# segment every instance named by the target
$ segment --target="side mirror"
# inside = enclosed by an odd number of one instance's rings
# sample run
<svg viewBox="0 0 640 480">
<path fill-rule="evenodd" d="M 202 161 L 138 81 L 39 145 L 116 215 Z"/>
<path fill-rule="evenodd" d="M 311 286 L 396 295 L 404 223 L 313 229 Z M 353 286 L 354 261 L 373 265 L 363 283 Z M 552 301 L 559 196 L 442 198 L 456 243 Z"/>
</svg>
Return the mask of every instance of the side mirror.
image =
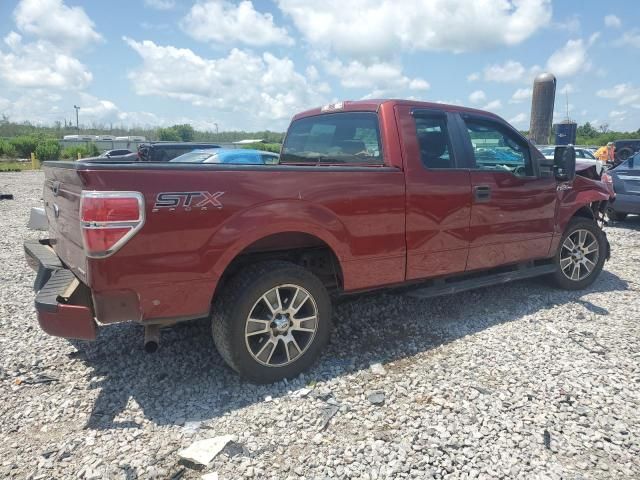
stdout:
<svg viewBox="0 0 640 480">
<path fill-rule="evenodd" d="M 575 151 L 572 145 L 560 146 L 555 147 L 554 156 L 554 172 L 555 178 L 559 181 L 571 181 L 575 178 L 576 166 L 576 158 Z"/>
</svg>

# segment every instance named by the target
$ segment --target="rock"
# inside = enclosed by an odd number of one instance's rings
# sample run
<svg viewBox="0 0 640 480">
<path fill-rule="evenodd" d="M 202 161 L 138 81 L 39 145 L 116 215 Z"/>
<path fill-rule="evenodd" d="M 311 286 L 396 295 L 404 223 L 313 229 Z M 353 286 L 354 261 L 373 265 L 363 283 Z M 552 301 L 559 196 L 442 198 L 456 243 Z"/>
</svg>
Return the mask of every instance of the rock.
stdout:
<svg viewBox="0 0 640 480">
<path fill-rule="evenodd" d="M 380 363 L 374 363 L 370 365 L 370 369 L 374 374 L 379 375 L 386 375 L 386 370 L 382 364 Z"/>
<path fill-rule="evenodd" d="M 221 436 L 199 440 L 193 443 L 188 447 L 178 452 L 178 456 L 182 459 L 191 462 L 195 464 L 207 466 L 226 445 L 234 437 L 231 435 L 223 435 Z"/>
<path fill-rule="evenodd" d="M 383 405 L 385 401 L 385 395 L 384 391 L 378 390 L 379 391 L 374 391 L 368 394 L 367 398 L 370 403 L 374 405 Z"/>
<path fill-rule="evenodd" d="M 218 480 L 219 478 L 219 476 L 217 472 L 211 472 L 201 476 L 201 480 Z"/>
</svg>

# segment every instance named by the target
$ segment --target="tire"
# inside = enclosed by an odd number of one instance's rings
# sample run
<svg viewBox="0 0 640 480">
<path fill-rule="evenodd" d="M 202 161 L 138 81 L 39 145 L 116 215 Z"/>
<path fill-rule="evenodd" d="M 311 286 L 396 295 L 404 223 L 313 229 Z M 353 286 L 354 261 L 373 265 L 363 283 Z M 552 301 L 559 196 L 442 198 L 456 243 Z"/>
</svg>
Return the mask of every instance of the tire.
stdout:
<svg viewBox="0 0 640 480">
<path fill-rule="evenodd" d="M 583 218 L 574 218 L 569 223 L 562 238 L 554 259 L 557 270 L 553 275 L 554 281 L 558 287 L 567 290 L 581 290 L 591 285 L 596 279 L 602 270 L 607 254 L 607 241 L 604 233 L 594 220 Z M 596 242 L 592 248 L 598 248 L 595 252 L 590 252 L 593 242 Z M 571 243 L 579 249 L 570 250 Z M 577 263 L 579 264 L 577 274 L 575 268 Z M 570 254 L 575 250 L 575 255 Z M 585 257 L 589 262 L 584 261 Z M 588 232 L 583 234 L 580 232 Z"/>
<path fill-rule="evenodd" d="M 623 147 L 616 155 L 620 162 L 624 162 L 625 161 L 634 153 L 632 149 L 628 147 Z"/>
<path fill-rule="evenodd" d="M 247 267 L 234 276 L 214 300 L 212 318 L 212 335 L 217 349 L 228 365 L 243 377 L 254 383 L 271 383 L 282 379 L 295 377 L 313 364 L 329 340 L 331 327 L 331 304 L 329 296 L 322 282 L 309 271 L 295 264 L 281 261 L 269 261 Z"/>
<path fill-rule="evenodd" d="M 627 217 L 628 213 L 618 212 L 610 208 L 607 210 L 607 214 L 612 221 L 624 221 Z"/>
</svg>

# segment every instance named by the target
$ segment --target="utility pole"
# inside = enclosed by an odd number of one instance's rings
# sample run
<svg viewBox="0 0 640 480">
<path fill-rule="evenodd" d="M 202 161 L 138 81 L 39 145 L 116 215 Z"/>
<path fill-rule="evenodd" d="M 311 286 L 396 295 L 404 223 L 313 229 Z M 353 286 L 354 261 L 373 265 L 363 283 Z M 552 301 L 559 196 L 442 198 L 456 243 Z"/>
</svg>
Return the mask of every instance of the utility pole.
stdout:
<svg viewBox="0 0 640 480">
<path fill-rule="evenodd" d="M 219 132 L 218 127 L 218 123 L 214 123 L 216 130 L 216 134 L 220 133 Z"/>
<path fill-rule="evenodd" d="M 80 134 L 79 125 L 79 111 L 80 107 L 74 104 L 74 108 L 76 111 L 76 126 L 78 136 Z"/>
</svg>

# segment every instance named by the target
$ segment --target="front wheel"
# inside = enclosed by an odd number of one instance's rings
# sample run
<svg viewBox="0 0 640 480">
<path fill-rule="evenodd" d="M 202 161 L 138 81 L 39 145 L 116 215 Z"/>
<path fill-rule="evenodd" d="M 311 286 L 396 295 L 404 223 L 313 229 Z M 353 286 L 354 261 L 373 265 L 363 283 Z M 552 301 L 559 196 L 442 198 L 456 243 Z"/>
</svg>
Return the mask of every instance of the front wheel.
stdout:
<svg viewBox="0 0 640 480">
<path fill-rule="evenodd" d="M 607 242 L 604 233 L 595 221 L 584 218 L 574 218 L 569 224 L 561 240 L 561 244 L 554 259 L 558 270 L 553 274 L 555 282 L 560 288 L 571 290 L 578 290 L 586 288 L 595 281 L 602 269 L 607 255 Z"/>
<path fill-rule="evenodd" d="M 242 376 L 256 383 L 269 383 L 285 378 L 292 378 L 306 369 L 314 362 L 330 338 L 331 306 L 328 293 L 319 279 L 306 269 L 288 262 L 272 261 L 250 266 L 241 271 L 231 280 L 214 302 L 212 317 L 212 329 L 214 342 L 223 359 Z"/>
</svg>

